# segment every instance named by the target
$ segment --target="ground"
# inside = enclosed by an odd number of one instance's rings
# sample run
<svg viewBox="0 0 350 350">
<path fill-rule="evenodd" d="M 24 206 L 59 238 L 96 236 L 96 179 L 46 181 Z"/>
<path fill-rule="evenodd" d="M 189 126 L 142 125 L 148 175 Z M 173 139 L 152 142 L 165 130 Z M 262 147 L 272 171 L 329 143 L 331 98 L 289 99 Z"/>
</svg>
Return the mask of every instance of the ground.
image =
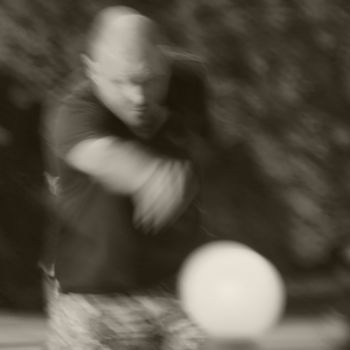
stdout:
<svg viewBox="0 0 350 350">
<path fill-rule="evenodd" d="M 348 329 L 344 319 L 340 315 L 328 313 L 322 316 L 306 317 L 291 317 L 287 318 L 270 334 L 260 341 L 259 345 L 253 349 L 260 350 L 323 350 L 344 349 L 345 344 L 348 333 Z M 46 332 L 46 321 L 44 317 L 39 315 L 26 315 L 2 313 L 0 316 L 0 350 L 42 350 Z"/>
<path fill-rule="evenodd" d="M 349 350 L 349 301 L 346 293 L 341 292 L 330 294 L 330 285 L 328 289 L 323 286 L 329 296 L 324 299 L 321 295 L 317 298 L 313 295 L 306 295 L 295 297 L 302 290 L 294 286 L 285 317 L 275 329 L 261 339 L 256 346 L 244 347 L 244 350 Z M 14 313 L 2 311 L 0 315 L 0 350 L 43 350 L 47 327 L 46 317 L 42 314 L 25 314 L 18 312 Z M 320 291 L 321 282 L 315 285 Z M 237 349 L 243 349 L 235 346 L 232 350 Z"/>
<path fill-rule="evenodd" d="M 287 281 L 288 302 L 285 316 L 277 327 L 261 339 L 255 347 L 243 348 L 246 350 L 350 350 L 350 301 L 349 297 L 350 285 L 350 274 L 346 271 L 341 276 L 336 275 L 331 278 L 322 276 L 307 276 L 303 279 Z M 47 327 L 47 318 L 41 313 L 28 313 L 0 311 L 0 350 L 43 350 Z M 235 347 L 226 350 L 242 349 Z"/>
</svg>

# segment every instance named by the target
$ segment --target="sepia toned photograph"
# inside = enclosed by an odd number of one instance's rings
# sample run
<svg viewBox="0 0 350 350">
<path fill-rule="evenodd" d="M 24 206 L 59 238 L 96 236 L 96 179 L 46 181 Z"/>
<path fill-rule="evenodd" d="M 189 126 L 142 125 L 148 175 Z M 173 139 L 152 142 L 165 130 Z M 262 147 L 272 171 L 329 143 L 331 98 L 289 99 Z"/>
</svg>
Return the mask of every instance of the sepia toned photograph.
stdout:
<svg viewBox="0 0 350 350">
<path fill-rule="evenodd" d="M 350 350 L 350 2 L 343 0 L 0 0 L 0 350 Z"/>
</svg>

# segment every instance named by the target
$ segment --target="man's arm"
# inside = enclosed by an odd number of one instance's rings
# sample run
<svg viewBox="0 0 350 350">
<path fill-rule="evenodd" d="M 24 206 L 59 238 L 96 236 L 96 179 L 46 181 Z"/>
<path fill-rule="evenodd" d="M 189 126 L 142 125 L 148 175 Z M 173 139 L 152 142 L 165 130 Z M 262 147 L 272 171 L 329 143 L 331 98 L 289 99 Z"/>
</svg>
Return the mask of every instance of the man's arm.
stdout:
<svg viewBox="0 0 350 350">
<path fill-rule="evenodd" d="M 75 168 L 89 175 L 102 183 L 105 187 L 111 191 L 128 195 L 132 195 L 137 191 L 152 177 L 163 160 L 158 156 L 145 149 L 135 141 L 126 141 L 116 138 L 118 137 L 104 136 L 106 137 L 88 139 L 80 142 L 69 151 L 66 156 L 66 161 Z"/>
<path fill-rule="evenodd" d="M 189 203 L 195 194 L 192 184 L 193 177 L 192 170 L 188 162 L 172 159 L 166 159 L 151 153 L 145 149 L 135 141 L 124 141 L 112 136 L 93 139 L 88 139 L 80 142 L 67 153 L 66 160 L 71 166 L 87 174 L 101 183 L 109 190 L 115 193 L 130 195 L 134 202 L 135 208 L 134 217 L 135 223 L 147 231 L 156 232 L 177 218 Z"/>
</svg>

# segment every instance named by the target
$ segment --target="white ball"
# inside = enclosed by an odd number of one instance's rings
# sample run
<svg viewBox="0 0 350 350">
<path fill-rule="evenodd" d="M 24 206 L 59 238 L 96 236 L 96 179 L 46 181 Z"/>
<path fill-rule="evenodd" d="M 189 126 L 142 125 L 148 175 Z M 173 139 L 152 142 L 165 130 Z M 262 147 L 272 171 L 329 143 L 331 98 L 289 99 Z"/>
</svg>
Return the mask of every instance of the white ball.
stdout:
<svg viewBox="0 0 350 350">
<path fill-rule="evenodd" d="M 224 339 L 247 340 L 253 340 L 262 335 L 277 323 L 283 311 L 285 302 L 285 291 L 281 277 L 273 265 L 259 254 L 245 245 L 227 241 L 222 241 L 205 245 L 193 253 L 185 262 L 179 276 L 178 285 L 181 303 L 184 309 L 192 320 L 212 337 Z"/>
</svg>

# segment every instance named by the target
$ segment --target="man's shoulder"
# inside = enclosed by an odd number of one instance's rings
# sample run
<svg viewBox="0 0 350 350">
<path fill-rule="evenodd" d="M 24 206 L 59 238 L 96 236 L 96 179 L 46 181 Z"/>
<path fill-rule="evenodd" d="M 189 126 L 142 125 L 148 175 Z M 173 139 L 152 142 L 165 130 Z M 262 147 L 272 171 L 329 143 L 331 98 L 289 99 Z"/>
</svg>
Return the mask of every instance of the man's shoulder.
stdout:
<svg viewBox="0 0 350 350">
<path fill-rule="evenodd" d="M 65 90 L 58 102 L 62 106 L 66 105 L 71 106 L 82 103 L 94 105 L 95 103 L 97 106 L 97 99 L 94 94 L 92 89 L 91 84 L 87 79 L 83 79 L 69 85 Z"/>
<path fill-rule="evenodd" d="M 165 53 L 171 64 L 170 95 L 175 95 L 183 99 L 187 100 L 188 98 L 192 99 L 203 92 L 207 84 L 206 81 L 206 65 L 204 59 L 197 55 L 181 50 L 167 50 Z"/>
<path fill-rule="evenodd" d="M 208 87 L 206 67 L 206 62 L 202 57 L 182 50 L 176 50 L 167 52 L 172 64 L 172 73 L 167 100 L 167 104 L 176 114 L 178 119 L 182 120 L 183 124 L 190 130 L 196 134 L 205 135 L 209 135 L 210 124 L 209 119 L 207 102 L 208 98 Z"/>
<path fill-rule="evenodd" d="M 203 81 L 205 76 L 205 67 L 206 67 L 204 59 L 200 56 L 183 50 L 173 50 L 167 49 L 165 52 L 171 63 L 172 70 L 173 76 L 179 79 L 192 81 L 194 80 L 199 81 Z"/>
</svg>

